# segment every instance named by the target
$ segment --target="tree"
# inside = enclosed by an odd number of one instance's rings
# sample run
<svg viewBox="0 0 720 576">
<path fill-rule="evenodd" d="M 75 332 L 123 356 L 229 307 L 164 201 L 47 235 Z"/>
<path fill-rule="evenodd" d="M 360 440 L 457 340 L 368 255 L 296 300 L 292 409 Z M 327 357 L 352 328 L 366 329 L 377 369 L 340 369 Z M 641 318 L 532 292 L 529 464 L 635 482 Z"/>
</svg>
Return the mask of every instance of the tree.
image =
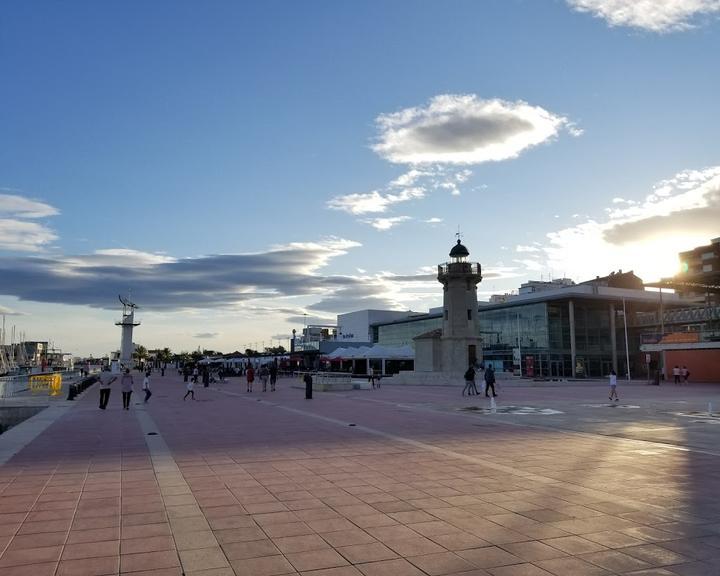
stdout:
<svg viewBox="0 0 720 576">
<path fill-rule="evenodd" d="M 170 348 L 166 347 L 158 351 L 157 356 L 158 360 L 163 364 L 169 363 L 172 359 L 173 355 Z"/>
<path fill-rule="evenodd" d="M 133 353 L 133 357 L 137 363 L 142 364 L 148 356 L 148 351 L 146 347 L 142 345 L 137 345 Z"/>
<path fill-rule="evenodd" d="M 265 348 L 265 352 L 266 354 L 277 355 L 282 355 L 286 354 L 286 349 L 282 346 L 279 346 L 275 347 L 269 347 Z"/>
</svg>

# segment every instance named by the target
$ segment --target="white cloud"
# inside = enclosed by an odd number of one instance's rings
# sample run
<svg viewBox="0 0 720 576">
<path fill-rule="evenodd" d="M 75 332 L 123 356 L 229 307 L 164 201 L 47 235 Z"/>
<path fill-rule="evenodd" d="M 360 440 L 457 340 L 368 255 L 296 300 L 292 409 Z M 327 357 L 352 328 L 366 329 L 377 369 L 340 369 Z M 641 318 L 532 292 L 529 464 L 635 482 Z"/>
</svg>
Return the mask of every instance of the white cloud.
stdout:
<svg viewBox="0 0 720 576">
<path fill-rule="evenodd" d="M 541 252 L 541 250 L 538 246 L 532 245 L 517 245 L 515 250 L 519 253 L 532 253 Z"/>
<path fill-rule="evenodd" d="M 377 218 L 370 220 L 364 221 L 369 224 L 378 230 L 385 231 L 390 229 L 398 224 L 413 219 L 408 216 L 399 216 L 395 217 L 381 218 Z"/>
<path fill-rule="evenodd" d="M 57 239 L 57 235 L 49 228 L 43 224 L 27 220 L 30 220 L 57 215 L 59 211 L 55 208 L 45 203 L 14 194 L 0 194 L 0 250 L 33 252 L 37 252 Z"/>
<path fill-rule="evenodd" d="M 43 202 L 33 200 L 14 194 L 0 194 L 0 217 L 10 217 L 28 219 L 43 218 L 59 214 L 59 210 Z"/>
<path fill-rule="evenodd" d="M 391 205 L 415 199 L 423 198 L 425 194 L 424 189 L 417 187 L 410 187 L 402 190 L 398 193 L 381 193 L 377 191 L 373 191 L 369 193 L 357 193 L 334 197 L 327 202 L 327 207 L 334 210 L 344 211 L 354 215 L 358 215 L 370 213 L 382 213 L 388 210 Z"/>
<path fill-rule="evenodd" d="M 720 0 L 566 0 L 570 7 L 580 12 L 587 12 L 598 18 L 602 18 L 611 26 L 625 26 L 643 29 L 660 33 L 686 30 L 693 27 L 698 17 L 711 15 L 720 12 Z"/>
<path fill-rule="evenodd" d="M 37 252 L 47 245 L 57 239 L 57 235 L 44 225 L 34 222 L 30 222 L 14 219 L 0 219 L 0 250 L 16 251 Z"/>
<path fill-rule="evenodd" d="M 568 129 L 573 126 L 568 119 L 522 101 L 511 102 L 497 99 L 485 100 L 475 95 L 456 95 L 448 94 L 434 97 L 426 107 L 414 107 L 379 116 L 376 121 L 379 133 L 378 139 L 373 148 L 380 156 L 394 163 L 417 164 L 476 164 L 514 158 L 527 149 L 554 138 L 564 129 Z"/>
<path fill-rule="evenodd" d="M 443 222 L 444 220 L 441 218 L 435 217 L 433 217 L 423 221 L 426 223 L 431 224 L 438 224 Z"/>
</svg>

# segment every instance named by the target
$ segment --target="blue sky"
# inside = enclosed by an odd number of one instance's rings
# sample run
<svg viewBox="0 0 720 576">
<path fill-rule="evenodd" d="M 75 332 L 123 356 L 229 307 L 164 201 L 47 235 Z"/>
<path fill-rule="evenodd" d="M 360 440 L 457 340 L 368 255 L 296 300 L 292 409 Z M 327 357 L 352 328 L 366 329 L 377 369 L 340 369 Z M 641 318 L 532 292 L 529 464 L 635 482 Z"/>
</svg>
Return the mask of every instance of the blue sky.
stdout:
<svg viewBox="0 0 720 576">
<path fill-rule="evenodd" d="M 130 290 L 142 308 L 143 325 L 134 338 L 149 347 L 235 349 L 286 335 L 308 318 L 329 319 L 339 312 L 371 307 L 423 310 L 440 302 L 439 285 L 427 275 L 445 258 L 459 226 L 472 257 L 484 265 L 483 293 L 508 292 L 527 279 L 567 276 L 578 281 L 619 268 L 636 269 L 647 281 L 673 272 L 676 253 L 720 235 L 720 162 L 717 156 L 717 63 L 720 4 L 715 0 L 636 2 L 629 0 L 391 1 L 377 2 L 314 1 L 98 3 L 4 2 L 0 11 L 0 307 L 28 338 L 48 339 L 76 354 L 102 354 L 118 347 L 116 294 Z"/>
</svg>

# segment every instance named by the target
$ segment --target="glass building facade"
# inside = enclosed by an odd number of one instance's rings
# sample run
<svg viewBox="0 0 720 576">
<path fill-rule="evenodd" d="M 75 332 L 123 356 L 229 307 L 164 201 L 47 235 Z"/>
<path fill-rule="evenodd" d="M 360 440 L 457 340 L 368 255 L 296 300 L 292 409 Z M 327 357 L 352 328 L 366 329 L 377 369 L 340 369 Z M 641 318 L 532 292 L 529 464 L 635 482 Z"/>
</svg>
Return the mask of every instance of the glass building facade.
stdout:
<svg viewBox="0 0 720 576">
<path fill-rule="evenodd" d="M 497 370 L 514 371 L 521 369 L 523 375 L 534 377 L 606 377 L 615 363 L 619 376 L 626 373 L 625 334 L 622 306 L 605 299 L 572 298 L 519 304 L 505 304 L 479 308 L 478 336 L 483 340 L 483 360 L 492 363 Z M 389 346 L 414 345 L 413 337 L 443 326 L 441 314 L 417 319 L 377 325 L 373 327 L 374 341 Z M 628 344 L 631 359 L 637 365 L 639 354 L 639 333 L 630 325 Z M 574 318 L 575 356 L 573 372 L 573 353 L 571 327 L 571 308 Z"/>
<path fill-rule="evenodd" d="M 414 347 L 414 338 L 419 335 L 435 329 L 441 329 L 443 321 L 441 314 L 424 316 L 417 320 L 413 319 L 392 323 L 376 325 L 372 327 L 373 333 L 373 340 L 383 345 L 394 346 L 403 346 L 408 345 Z"/>
<path fill-rule="evenodd" d="M 570 301 L 561 300 L 509 307 L 493 310 L 481 310 L 479 315 L 484 359 L 492 361 L 497 369 L 512 370 L 517 367 L 519 356 L 523 374 L 528 376 L 569 377 L 573 375 L 570 311 Z M 626 365 L 624 331 L 622 315 L 605 301 L 583 300 L 572 300 L 575 334 L 575 377 L 606 377 L 612 368 L 614 357 L 619 374 L 624 374 Z M 634 339 L 629 339 L 631 354 L 639 348 Z M 615 335 L 611 332 L 611 314 L 615 314 Z"/>
</svg>

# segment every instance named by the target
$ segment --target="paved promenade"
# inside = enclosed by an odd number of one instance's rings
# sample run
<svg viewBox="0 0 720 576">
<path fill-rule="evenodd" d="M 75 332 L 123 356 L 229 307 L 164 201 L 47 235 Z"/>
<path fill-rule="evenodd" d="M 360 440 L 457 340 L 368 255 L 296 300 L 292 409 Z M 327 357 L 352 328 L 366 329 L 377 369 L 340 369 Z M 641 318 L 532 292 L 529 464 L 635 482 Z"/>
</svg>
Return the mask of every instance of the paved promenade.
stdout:
<svg viewBox="0 0 720 576">
<path fill-rule="evenodd" d="M 603 576 L 622 573 L 638 576 L 718 576 L 720 567 L 720 418 L 708 416 L 708 402 L 720 409 L 720 386 L 619 386 L 621 403 L 608 403 L 606 387 L 595 385 L 500 388 L 496 414 L 489 412 L 486 398 L 460 397 L 460 388 L 384 386 L 379 390 L 317 394 L 308 402 L 292 380 L 280 380 L 277 393 L 246 393 L 238 379 L 211 389 L 196 387 L 196 401 L 183 401 L 184 385 L 177 376 L 154 376 L 151 402 L 144 407 L 136 390 L 130 411 L 122 411 L 119 389 L 113 390 L 108 411 L 97 409 L 97 389 L 93 387 L 68 409 L 53 408 L 58 418 L 0 468 L 0 575 L 5 576 L 97 576 L 117 574 L 140 576 L 268 576 L 298 573 L 307 576 Z"/>
</svg>

